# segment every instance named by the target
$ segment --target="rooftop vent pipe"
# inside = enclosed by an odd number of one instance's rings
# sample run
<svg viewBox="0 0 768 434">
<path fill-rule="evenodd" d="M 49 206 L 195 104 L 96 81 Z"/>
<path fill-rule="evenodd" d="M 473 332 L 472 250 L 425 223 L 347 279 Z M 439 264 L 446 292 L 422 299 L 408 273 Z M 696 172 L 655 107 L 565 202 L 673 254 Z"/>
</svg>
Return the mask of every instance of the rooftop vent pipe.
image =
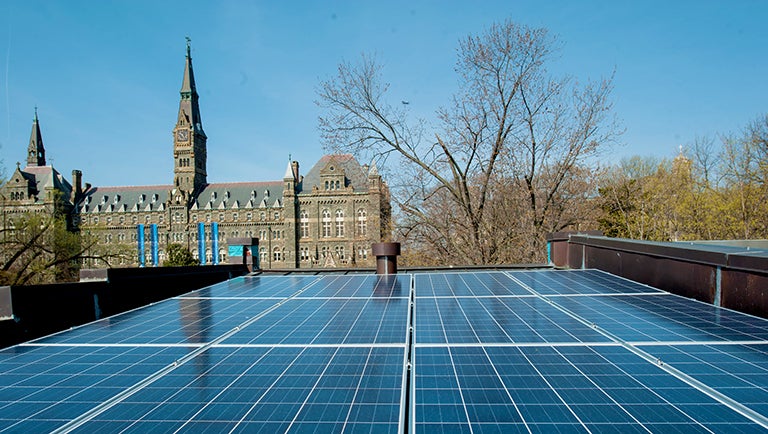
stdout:
<svg viewBox="0 0 768 434">
<path fill-rule="evenodd" d="M 386 243 L 376 243 L 372 244 L 372 252 L 375 257 L 376 255 L 376 274 L 382 275 L 397 274 L 397 257 L 401 252 L 401 248 L 400 243 L 384 242 Z"/>
</svg>

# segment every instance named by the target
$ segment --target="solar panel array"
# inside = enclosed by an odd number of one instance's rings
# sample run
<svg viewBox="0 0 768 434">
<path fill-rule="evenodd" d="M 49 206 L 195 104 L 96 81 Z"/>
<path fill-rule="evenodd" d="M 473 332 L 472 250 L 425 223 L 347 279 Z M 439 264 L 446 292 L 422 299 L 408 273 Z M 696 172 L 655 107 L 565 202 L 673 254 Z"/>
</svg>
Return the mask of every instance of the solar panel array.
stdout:
<svg viewBox="0 0 768 434">
<path fill-rule="evenodd" d="M 420 273 L 399 275 L 251 276 L 238 278 L 54 335 L 0 351 L 0 432 L 584 432 L 764 432 L 768 425 L 768 321 L 690 300 L 594 270 L 540 271 Z"/>
</svg>

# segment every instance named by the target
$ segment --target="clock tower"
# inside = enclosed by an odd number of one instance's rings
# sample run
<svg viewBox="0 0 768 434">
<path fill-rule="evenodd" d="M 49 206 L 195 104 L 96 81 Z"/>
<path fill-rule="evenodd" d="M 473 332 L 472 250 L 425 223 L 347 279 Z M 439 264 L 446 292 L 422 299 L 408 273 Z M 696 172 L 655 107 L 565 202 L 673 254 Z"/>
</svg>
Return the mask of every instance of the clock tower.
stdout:
<svg viewBox="0 0 768 434">
<path fill-rule="evenodd" d="M 180 101 L 177 121 L 173 130 L 174 144 L 174 177 L 173 188 L 192 197 L 201 191 L 207 184 L 206 162 L 207 158 L 207 150 L 206 146 L 207 138 L 203 130 L 198 101 L 199 97 L 196 89 L 191 56 L 190 41 L 187 37 L 186 58 L 182 86 L 180 92 Z"/>
</svg>

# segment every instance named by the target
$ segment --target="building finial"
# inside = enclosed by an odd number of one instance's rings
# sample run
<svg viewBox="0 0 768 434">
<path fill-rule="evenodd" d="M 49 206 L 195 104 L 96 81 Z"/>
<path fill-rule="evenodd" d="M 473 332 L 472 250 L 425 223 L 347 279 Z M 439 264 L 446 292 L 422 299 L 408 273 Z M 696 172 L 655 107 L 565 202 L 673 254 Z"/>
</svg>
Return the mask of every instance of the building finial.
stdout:
<svg viewBox="0 0 768 434">
<path fill-rule="evenodd" d="M 292 156 L 290 152 L 288 158 L 289 156 L 289 163 L 292 159 Z"/>
<path fill-rule="evenodd" d="M 189 36 L 185 36 L 186 42 L 187 58 L 191 57 L 191 40 Z"/>
<path fill-rule="evenodd" d="M 35 104 L 34 110 L 35 114 L 35 116 L 34 120 L 37 121 L 38 121 L 38 108 Z"/>
</svg>

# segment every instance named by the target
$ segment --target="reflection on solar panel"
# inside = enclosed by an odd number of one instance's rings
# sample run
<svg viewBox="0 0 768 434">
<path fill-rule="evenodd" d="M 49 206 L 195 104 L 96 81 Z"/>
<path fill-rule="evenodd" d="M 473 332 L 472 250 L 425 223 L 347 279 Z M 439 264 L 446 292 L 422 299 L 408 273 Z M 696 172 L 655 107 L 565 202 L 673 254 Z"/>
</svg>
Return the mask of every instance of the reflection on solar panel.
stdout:
<svg viewBox="0 0 768 434">
<path fill-rule="evenodd" d="M 597 271 L 545 271 L 422 273 L 384 277 L 368 275 L 258 276 L 239 278 L 22 345 L 0 351 L 0 432 L 302 432 L 763 432 L 768 426 L 768 321 L 679 297 Z"/>
</svg>

